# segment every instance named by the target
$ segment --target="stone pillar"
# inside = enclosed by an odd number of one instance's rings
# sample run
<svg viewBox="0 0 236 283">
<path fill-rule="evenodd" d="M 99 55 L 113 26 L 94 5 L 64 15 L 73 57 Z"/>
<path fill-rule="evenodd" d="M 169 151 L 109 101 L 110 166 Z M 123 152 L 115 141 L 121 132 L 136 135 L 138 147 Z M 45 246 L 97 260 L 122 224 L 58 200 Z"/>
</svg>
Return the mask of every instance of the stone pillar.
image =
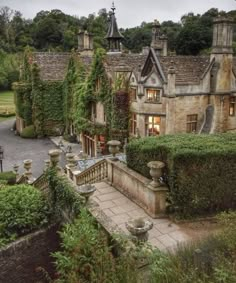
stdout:
<svg viewBox="0 0 236 283">
<path fill-rule="evenodd" d="M 30 180 L 32 177 L 32 170 L 31 172 L 32 164 L 32 160 L 28 159 L 29 160 L 25 160 L 23 161 L 24 165 L 24 169 L 27 171 L 24 172 L 24 176 L 28 178 L 26 179 Z"/>
<path fill-rule="evenodd" d="M 46 160 L 44 160 L 45 165 L 44 170 L 45 173 L 47 170 L 50 166 L 50 160 L 48 159 Z"/>
<path fill-rule="evenodd" d="M 164 183 L 160 181 L 160 177 L 162 176 L 162 170 L 165 166 L 164 162 L 158 161 L 152 161 L 147 164 L 147 165 L 150 169 L 150 175 L 152 176 L 153 180 L 149 185 L 149 189 L 154 192 L 153 193 L 154 200 L 155 201 L 150 204 L 154 206 L 149 208 L 154 214 L 165 214 L 166 210 L 166 202 L 168 190 L 168 188 Z"/>
<path fill-rule="evenodd" d="M 166 120 L 166 129 L 165 134 L 173 134 L 175 133 L 176 115 L 175 111 L 176 95 L 176 85 L 175 87 L 176 81 L 176 71 L 174 66 L 174 62 L 172 60 L 171 65 L 168 71 L 168 81 L 167 88 L 166 107 L 166 115 L 167 113 Z"/>
</svg>

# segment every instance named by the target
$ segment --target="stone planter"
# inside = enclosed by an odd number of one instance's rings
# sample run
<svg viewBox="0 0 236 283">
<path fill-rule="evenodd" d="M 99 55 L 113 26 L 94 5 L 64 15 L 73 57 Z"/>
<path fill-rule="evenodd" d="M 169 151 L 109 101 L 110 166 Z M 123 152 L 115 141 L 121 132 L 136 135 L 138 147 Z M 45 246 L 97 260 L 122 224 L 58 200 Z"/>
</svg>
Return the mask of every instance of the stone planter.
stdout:
<svg viewBox="0 0 236 283">
<path fill-rule="evenodd" d="M 159 187 L 162 185 L 159 179 L 161 179 L 160 178 L 162 174 L 162 170 L 165 166 L 165 164 L 163 162 L 159 161 L 152 161 L 147 164 L 147 165 L 150 169 L 150 174 L 153 180 L 150 184 L 150 185 L 154 187 L 154 188 Z"/>
<path fill-rule="evenodd" d="M 76 192 L 78 192 L 81 196 L 85 198 L 85 203 L 88 203 L 89 198 L 96 190 L 95 186 L 94 186 L 90 184 L 83 184 L 85 185 L 78 186 L 78 189 L 77 187 Z"/>
<path fill-rule="evenodd" d="M 138 241 L 144 242 L 148 240 L 148 231 L 153 228 L 153 224 L 152 222 L 148 220 L 144 220 L 143 218 L 139 218 L 137 219 L 131 220 L 126 223 L 126 227 L 129 232 L 130 232 L 132 236 L 136 237 Z"/>
<path fill-rule="evenodd" d="M 52 166 L 55 167 L 57 167 L 58 163 L 59 163 L 60 159 L 61 150 L 55 149 L 51 150 L 49 150 L 49 153 L 48 153 L 50 157 L 50 161 Z"/>
<path fill-rule="evenodd" d="M 75 154 L 71 153 L 67 153 L 66 156 L 67 165 L 69 168 L 73 168 L 76 167 L 77 163 L 77 161 L 75 159 Z"/>
<path fill-rule="evenodd" d="M 116 159 L 116 154 L 119 153 L 119 148 L 121 144 L 120 141 L 114 140 L 112 140 L 107 143 L 109 146 L 109 152 L 113 155 L 112 159 L 113 161 L 117 161 L 118 159 L 117 157 Z"/>
<path fill-rule="evenodd" d="M 18 164 L 14 164 L 13 167 L 13 169 L 16 175 L 16 179 L 18 176 L 19 165 Z"/>
</svg>

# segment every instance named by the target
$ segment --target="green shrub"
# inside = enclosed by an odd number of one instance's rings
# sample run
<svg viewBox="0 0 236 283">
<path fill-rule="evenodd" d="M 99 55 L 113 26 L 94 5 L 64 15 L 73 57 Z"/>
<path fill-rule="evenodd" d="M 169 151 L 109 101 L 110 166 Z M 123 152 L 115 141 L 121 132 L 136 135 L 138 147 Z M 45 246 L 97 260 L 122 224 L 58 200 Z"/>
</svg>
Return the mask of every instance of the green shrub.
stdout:
<svg viewBox="0 0 236 283">
<path fill-rule="evenodd" d="M 36 138 L 37 134 L 36 136 L 35 130 L 33 125 L 32 125 L 25 127 L 21 133 L 20 136 L 23 138 Z"/>
<path fill-rule="evenodd" d="M 10 171 L 8 172 L 4 172 L 0 173 L 0 181 L 2 180 L 7 182 L 7 184 L 12 185 L 16 183 L 16 174 Z"/>
<path fill-rule="evenodd" d="M 15 115 L 15 113 L 0 113 L 0 117 L 6 118 L 10 117 L 14 117 Z"/>
<path fill-rule="evenodd" d="M 106 234 L 98 225 L 86 210 L 82 210 L 79 218 L 72 224 L 66 225 L 60 235 L 62 239 L 62 251 L 54 253 L 54 257 L 56 260 L 56 267 L 59 278 L 56 282 L 65 283 L 88 282 L 92 283 L 99 282 L 110 282 L 117 283 L 124 282 L 134 283 L 138 282 L 138 276 L 137 267 L 135 263 L 134 253 L 131 251 L 124 254 L 117 258 L 114 257 L 112 253 L 112 248 L 109 244 L 108 238 Z"/>
<path fill-rule="evenodd" d="M 48 204 L 41 192 L 31 186 L 27 185 L 17 185 L 13 186 L 9 186 L 5 187 L 0 190 L 0 243 L 4 244 L 13 238 L 14 239 L 19 236 L 23 235 L 33 230 L 38 229 L 44 225 L 48 223 L 49 215 L 49 211 Z"/>
<path fill-rule="evenodd" d="M 160 160 L 166 163 L 165 180 L 168 184 L 170 189 L 170 199 L 172 206 L 178 214 L 185 217 L 204 214 L 209 214 L 228 209 L 236 209 L 236 176 L 235 172 L 236 168 L 236 134 L 202 135 L 186 135 L 179 135 L 155 137 L 139 139 L 132 141 L 127 147 L 127 163 L 129 167 L 149 178 L 150 178 L 147 162 L 154 160 Z"/>
</svg>

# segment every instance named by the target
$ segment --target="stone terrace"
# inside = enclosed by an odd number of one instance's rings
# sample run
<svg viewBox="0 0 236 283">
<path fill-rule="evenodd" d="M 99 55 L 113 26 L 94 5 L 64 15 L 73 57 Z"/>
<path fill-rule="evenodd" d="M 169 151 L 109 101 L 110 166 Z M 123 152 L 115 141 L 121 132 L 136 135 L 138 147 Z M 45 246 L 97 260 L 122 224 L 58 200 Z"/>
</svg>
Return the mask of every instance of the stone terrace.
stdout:
<svg viewBox="0 0 236 283">
<path fill-rule="evenodd" d="M 125 196 L 114 188 L 104 182 L 95 184 L 97 190 L 91 198 L 92 202 L 95 206 L 92 205 L 91 211 L 94 216 L 99 219 L 98 214 L 103 214 L 99 216 L 106 219 L 100 219 L 102 223 L 109 232 L 121 232 L 125 234 L 130 235 L 124 224 L 130 219 L 141 217 L 148 219 L 153 222 L 153 228 L 149 232 L 149 238 L 148 242 L 153 246 L 163 251 L 168 250 L 172 250 L 177 247 L 178 244 L 188 241 L 189 237 L 182 231 L 180 227 L 173 223 L 167 218 L 153 219 L 145 213 L 143 209 L 130 200 Z"/>
</svg>

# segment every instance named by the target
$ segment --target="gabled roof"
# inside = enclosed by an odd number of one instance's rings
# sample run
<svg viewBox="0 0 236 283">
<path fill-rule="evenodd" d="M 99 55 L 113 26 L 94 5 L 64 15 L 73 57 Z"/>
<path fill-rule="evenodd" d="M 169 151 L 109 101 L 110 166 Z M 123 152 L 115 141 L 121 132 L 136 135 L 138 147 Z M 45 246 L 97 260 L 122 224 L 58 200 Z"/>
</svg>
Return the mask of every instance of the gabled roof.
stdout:
<svg viewBox="0 0 236 283">
<path fill-rule="evenodd" d="M 151 48 L 146 60 L 144 67 L 142 71 L 142 77 L 146 77 L 153 69 L 154 66 L 164 82 L 167 82 L 168 73 L 169 67 L 174 67 L 176 72 L 176 84 L 199 84 L 201 79 L 202 75 L 205 71 L 209 65 L 210 61 L 210 56 L 157 56 L 154 50 Z"/>
<path fill-rule="evenodd" d="M 210 56 L 169 56 L 165 57 L 158 57 L 159 60 L 163 71 L 166 77 L 168 74 L 168 69 L 169 69 L 171 65 L 175 67 L 176 73 L 176 84 L 199 84 L 202 76 L 205 71 L 210 63 Z"/>
<path fill-rule="evenodd" d="M 67 53 L 47 52 L 37 52 L 33 53 L 33 63 L 37 63 L 39 67 L 40 73 L 40 79 L 44 81 L 63 81 L 66 75 L 68 65 L 70 57 L 71 57 L 72 53 Z M 80 59 L 84 65 L 89 67 L 92 61 L 92 57 L 90 56 L 79 56 Z"/>
<path fill-rule="evenodd" d="M 129 54 L 122 53 L 118 54 L 107 54 L 104 61 L 105 67 L 108 72 L 129 71 L 133 71 L 136 75 L 137 73 L 143 66 L 145 62 L 147 55 L 135 54 Z"/>
</svg>

